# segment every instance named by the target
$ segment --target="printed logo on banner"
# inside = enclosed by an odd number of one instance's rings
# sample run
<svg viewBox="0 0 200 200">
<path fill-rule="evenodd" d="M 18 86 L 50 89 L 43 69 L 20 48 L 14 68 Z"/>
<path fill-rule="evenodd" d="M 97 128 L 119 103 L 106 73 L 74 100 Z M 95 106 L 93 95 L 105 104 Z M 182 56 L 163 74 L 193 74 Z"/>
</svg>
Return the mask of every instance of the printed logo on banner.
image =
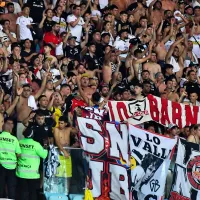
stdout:
<svg viewBox="0 0 200 200">
<path fill-rule="evenodd" d="M 146 111 L 146 99 L 142 99 L 144 100 L 138 100 L 131 103 L 130 102 L 128 106 L 129 108 L 129 112 L 133 115 L 132 118 L 139 121 L 145 116 L 143 115 L 148 115 L 149 113 L 147 109 Z"/>
<path fill-rule="evenodd" d="M 150 182 L 150 188 L 152 192 L 157 192 L 159 189 L 160 188 L 159 181 L 157 180 L 152 179 Z"/>
<path fill-rule="evenodd" d="M 189 161 L 187 165 L 187 173 L 188 179 L 193 188 L 197 190 L 200 190 L 200 156 L 196 156 L 190 160 Z"/>
</svg>

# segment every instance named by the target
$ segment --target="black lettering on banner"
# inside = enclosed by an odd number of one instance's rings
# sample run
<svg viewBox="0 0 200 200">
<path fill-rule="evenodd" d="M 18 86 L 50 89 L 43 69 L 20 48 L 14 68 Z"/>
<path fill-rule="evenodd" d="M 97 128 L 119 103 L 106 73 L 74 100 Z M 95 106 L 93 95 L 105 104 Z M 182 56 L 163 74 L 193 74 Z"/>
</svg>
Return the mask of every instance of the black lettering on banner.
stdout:
<svg viewBox="0 0 200 200">
<path fill-rule="evenodd" d="M 145 144 L 143 148 L 145 150 L 149 152 L 150 153 L 152 153 L 151 147 L 149 143 L 147 142 L 145 142 Z"/>
<path fill-rule="evenodd" d="M 160 144 L 160 141 L 158 137 L 153 136 L 153 142 L 158 145 Z M 149 134 L 146 133 L 147 141 L 152 142 L 152 139 L 149 138 Z"/>
<path fill-rule="evenodd" d="M 131 135 L 132 140 L 134 144 L 134 146 L 139 147 L 140 144 L 142 140 L 143 139 L 139 138 L 138 139 L 136 142 L 136 137 L 133 135 Z"/>
<path fill-rule="evenodd" d="M 150 182 L 150 188 L 152 192 L 157 192 L 159 189 L 160 188 L 159 181 L 157 180 L 152 179 Z"/>
<path fill-rule="evenodd" d="M 149 194 L 151 195 L 147 195 L 144 199 L 145 200 L 157 200 L 157 196 L 155 195 Z"/>
</svg>

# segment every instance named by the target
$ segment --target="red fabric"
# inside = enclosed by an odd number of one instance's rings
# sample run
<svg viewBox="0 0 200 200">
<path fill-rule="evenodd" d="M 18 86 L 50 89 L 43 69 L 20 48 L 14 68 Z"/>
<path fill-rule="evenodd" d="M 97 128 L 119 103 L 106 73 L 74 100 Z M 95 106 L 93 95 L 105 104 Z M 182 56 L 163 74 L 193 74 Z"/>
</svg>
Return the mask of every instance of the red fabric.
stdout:
<svg viewBox="0 0 200 200">
<path fill-rule="evenodd" d="M 45 34 L 43 40 L 44 43 L 52 43 L 56 45 L 60 43 L 62 41 L 60 36 L 59 35 L 57 36 L 52 33 L 53 32 L 48 32 L 46 33 Z M 55 49 L 52 49 L 51 51 L 51 55 L 55 56 Z M 41 53 L 43 53 L 44 49 L 42 46 Z"/>
<path fill-rule="evenodd" d="M 75 108 L 79 106 L 87 106 L 89 105 L 82 100 L 79 100 L 74 98 L 72 99 L 71 112 L 73 113 Z"/>
</svg>

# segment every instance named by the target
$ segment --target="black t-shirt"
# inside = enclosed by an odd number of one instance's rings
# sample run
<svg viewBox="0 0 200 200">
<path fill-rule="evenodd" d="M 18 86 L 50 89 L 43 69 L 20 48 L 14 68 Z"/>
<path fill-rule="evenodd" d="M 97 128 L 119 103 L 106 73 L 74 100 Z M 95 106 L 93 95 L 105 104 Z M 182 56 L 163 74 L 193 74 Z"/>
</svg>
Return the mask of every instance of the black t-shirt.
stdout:
<svg viewBox="0 0 200 200">
<path fill-rule="evenodd" d="M 45 7 L 44 0 L 28 0 L 27 3 L 28 4 L 30 5 L 30 17 L 33 18 L 34 23 L 38 23 L 39 24 L 41 22 L 42 18 L 43 12 L 45 9 Z"/>
<path fill-rule="evenodd" d="M 118 21 L 116 25 L 116 31 L 118 32 L 123 28 L 121 27 L 127 26 L 127 29 L 129 29 L 129 23 L 127 22 Z"/>
<path fill-rule="evenodd" d="M 46 18 L 43 24 L 43 29 L 44 33 L 52 31 L 52 27 L 55 22 L 54 21 L 50 21 L 47 19 Z"/>
<path fill-rule="evenodd" d="M 89 54 L 90 53 L 86 53 L 86 56 L 84 57 L 84 61 L 85 59 L 89 70 L 91 70 L 91 71 L 96 69 L 100 69 L 100 66 L 97 56 L 94 55 L 92 58 Z"/>
<path fill-rule="evenodd" d="M 71 59 L 76 60 L 80 60 L 80 57 L 81 47 L 82 46 L 78 45 L 74 47 L 73 48 L 69 46 L 66 46 L 64 50 L 64 56 L 65 56 Z"/>
<path fill-rule="evenodd" d="M 44 114 L 45 116 L 45 122 L 47 126 L 52 127 L 56 125 L 55 121 L 52 117 L 52 112 L 47 109 L 45 110 L 39 108 L 37 111 L 38 112 L 40 112 Z"/>
<path fill-rule="evenodd" d="M 97 57 L 99 59 L 105 56 L 104 55 L 105 46 L 100 43 L 95 43 L 96 45 L 96 50 L 95 54 Z"/>
<path fill-rule="evenodd" d="M 53 129 L 45 124 L 41 126 L 39 125 L 35 122 L 31 123 L 30 122 L 28 127 L 31 127 L 33 131 L 34 136 L 33 137 L 34 140 L 38 142 L 43 146 L 44 146 L 44 141 L 47 140 L 49 139 L 47 138 L 53 137 L 52 130 Z"/>
</svg>

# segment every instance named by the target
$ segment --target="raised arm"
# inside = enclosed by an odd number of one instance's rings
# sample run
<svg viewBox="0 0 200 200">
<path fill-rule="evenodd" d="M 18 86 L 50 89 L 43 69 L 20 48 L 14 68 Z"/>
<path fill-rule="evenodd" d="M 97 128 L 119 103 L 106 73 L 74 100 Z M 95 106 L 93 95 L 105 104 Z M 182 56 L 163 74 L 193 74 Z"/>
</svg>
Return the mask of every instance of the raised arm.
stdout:
<svg viewBox="0 0 200 200">
<path fill-rule="evenodd" d="M 34 98 L 37 100 L 42 94 L 46 86 L 47 77 L 48 73 L 46 72 L 43 77 L 42 85 L 41 86 L 37 93 L 34 95 Z"/>
<path fill-rule="evenodd" d="M 17 95 L 16 96 L 9 108 L 6 110 L 6 112 L 8 115 L 9 117 L 14 110 L 16 106 L 23 91 L 23 88 L 18 88 L 16 92 Z"/>
<path fill-rule="evenodd" d="M 172 44 L 167 53 L 166 58 L 166 63 L 168 63 L 169 65 L 171 57 L 173 53 L 175 47 L 185 39 L 183 38 L 182 38 L 178 40 Z"/>
<path fill-rule="evenodd" d="M 80 81 L 81 77 L 79 74 L 77 77 L 77 84 L 79 92 L 81 96 L 86 103 L 90 105 L 90 101 L 86 95 L 85 94 L 81 86 L 81 85 Z"/>
<path fill-rule="evenodd" d="M 168 34 L 163 38 L 162 42 L 165 43 L 168 41 L 173 34 L 174 22 L 176 21 L 172 20 L 171 21 L 170 30 L 169 34 Z"/>
<path fill-rule="evenodd" d="M 90 28 L 88 25 L 85 29 L 86 32 L 85 39 L 82 43 L 81 41 L 81 49 L 83 49 L 86 45 L 88 42 L 89 36 L 89 32 Z"/>
</svg>

